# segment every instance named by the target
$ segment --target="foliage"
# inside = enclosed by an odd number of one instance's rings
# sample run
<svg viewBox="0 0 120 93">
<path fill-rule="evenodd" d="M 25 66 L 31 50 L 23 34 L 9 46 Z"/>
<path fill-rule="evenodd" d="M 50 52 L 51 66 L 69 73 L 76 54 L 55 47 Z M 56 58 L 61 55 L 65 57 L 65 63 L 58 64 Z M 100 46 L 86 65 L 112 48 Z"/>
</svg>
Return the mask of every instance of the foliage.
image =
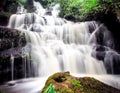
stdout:
<svg viewBox="0 0 120 93">
<path fill-rule="evenodd" d="M 70 83 L 75 86 L 82 87 L 82 86 L 79 80 L 69 80 Z"/>
<path fill-rule="evenodd" d="M 74 21 L 78 20 L 77 21 L 83 20 L 89 15 L 87 14 L 91 14 L 95 15 L 97 13 L 102 11 L 106 11 L 108 9 L 120 8 L 120 2 L 117 0 L 60 0 L 61 8 L 60 16 L 65 18 L 68 19 L 73 19 Z"/>
<path fill-rule="evenodd" d="M 50 84 L 44 92 L 45 93 L 57 93 L 53 85 L 54 84 Z"/>
<path fill-rule="evenodd" d="M 81 9 L 79 10 L 81 14 L 80 17 L 82 19 L 86 17 L 88 12 L 95 11 L 100 7 L 96 6 L 98 5 L 98 0 L 90 0 L 88 1 L 84 2 L 86 1 L 82 2 L 81 7 Z"/>
<path fill-rule="evenodd" d="M 53 92 L 52 91 L 50 92 L 47 91 L 51 88 L 48 87 L 52 87 L 55 88 L 56 92 L 57 91 L 56 93 L 119 93 L 120 91 L 120 90 L 118 90 L 109 86 L 108 86 L 93 78 L 88 77 L 80 78 L 71 76 L 70 74 L 65 72 L 66 73 L 62 72 L 57 72 L 59 73 L 56 73 L 49 77 L 45 84 L 44 88 L 43 88 L 41 93 L 55 93 Z M 65 81 L 61 81 L 61 77 L 62 79 L 63 77 L 67 79 Z"/>
<path fill-rule="evenodd" d="M 24 3 L 28 2 L 26 1 L 28 0 L 19 0 L 19 2 Z"/>
<path fill-rule="evenodd" d="M 65 18 L 72 17 L 76 18 L 77 20 L 77 16 L 80 15 L 79 8 L 80 8 L 79 4 L 79 0 L 60 0 L 61 9 L 60 16 Z M 76 16 L 76 14 L 77 14 L 77 15 Z"/>
</svg>

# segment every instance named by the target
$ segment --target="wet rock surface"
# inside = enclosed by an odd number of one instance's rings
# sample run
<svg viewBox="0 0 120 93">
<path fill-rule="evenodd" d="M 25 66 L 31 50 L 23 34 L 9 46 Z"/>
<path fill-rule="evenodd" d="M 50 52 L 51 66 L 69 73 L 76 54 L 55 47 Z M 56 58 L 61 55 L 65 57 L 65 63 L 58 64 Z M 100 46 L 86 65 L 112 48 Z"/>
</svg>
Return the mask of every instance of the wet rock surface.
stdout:
<svg viewBox="0 0 120 93">
<path fill-rule="evenodd" d="M 13 29 L 12 29 L 5 27 L 0 26 L 0 84 L 4 83 L 5 82 L 9 81 L 13 79 L 15 80 L 16 79 L 25 78 L 23 77 L 28 77 L 30 76 L 30 72 L 28 70 L 28 65 L 26 67 L 26 63 L 27 65 L 28 63 L 30 67 L 30 63 L 26 61 L 26 55 L 23 55 L 23 51 L 22 53 L 24 47 L 26 46 L 26 42 L 25 35 L 23 32 Z M 26 71 L 26 72 L 23 71 L 27 70 Z"/>
<path fill-rule="evenodd" d="M 69 73 L 70 72 L 59 72 L 61 73 L 52 74 L 54 75 L 50 76 L 46 82 L 46 83 L 42 91 L 42 93 L 53 93 L 53 92 L 50 91 L 54 91 L 54 93 L 115 93 L 119 93 L 120 91 L 120 90 L 114 88 L 103 83 L 102 83 L 99 81 L 93 78 L 87 77 L 80 78 L 71 76 Z"/>
</svg>

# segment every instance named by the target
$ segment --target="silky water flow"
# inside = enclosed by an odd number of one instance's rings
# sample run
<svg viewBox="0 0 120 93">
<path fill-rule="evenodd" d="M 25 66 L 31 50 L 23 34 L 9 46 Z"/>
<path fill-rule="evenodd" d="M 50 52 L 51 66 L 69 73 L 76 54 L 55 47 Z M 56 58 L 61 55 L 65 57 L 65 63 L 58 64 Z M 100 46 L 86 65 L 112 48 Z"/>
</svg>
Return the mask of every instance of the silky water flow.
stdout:
<svg viewBox="0 0 120 93">
<path fill-rule="evenodd" d="M 18 92 L 21 88 L 23 92 L 28 91 L 24 88 L 28 88 L 28 84 L 30 83 L 35 84 L 36 88 L 30 90 L 29 89 L 29 93 L 34 93 L 39 90 L 37 80 L 38 80 L 40 84 L 44 85 L 45 80 L 42 79 L 43 77 L 47 77 L 52 74 L 56 72 L 65 71 L 69 71 L 72 75 L 79 76 L 89 76 L 94 77 L 107 84 L 120 89 L 120 83 L 119 76 L 112 75 L 115 74 L 114 73 L 113 62 L 113 58 L 116 56 L 120 57 L 118 53 L 114 51 L 114 41 L 111 34 L 103 24 L 96 24 L 98 23 L 94 21 L 86 22 L 71 22 L 59 17 L 58 15 L 59 11 L 60 5 L 58 4 L 53 7 L 52 8 L 51 15 L 47 15 L 47 9 L 44 9 L 40 3 L 34 1 L 35 12 L 31 13 L 27 13 L 25 9 L 18 9 L 17 13 L 11 16 L 9 21 L 8 28 L 12 28 L 17 29 L 23 33 L 25 33 L 25 37 L 27 42 L 25 47 L 23 47 L 22 52 L 22 56 L 25 62 L 24 67 L 24 75 L 25 79 L 27 77 L 26 72 L 33 73 L 35 77 L 40 77 L 41 79 L 32 80 L 31 82 L 23 83 L 26 87 L 23 88 L 22 86 L 18 85 L 17 84 L 16 89 Z M 15 55 L 11 54 L 11 59 L 12 81 L 14 78 L 14 56 Z M 27 65 L 29 69 L 29 71 L 26 71 Z M 14 91 L 9 89 L 5 91 Z M 29 88 L 30 88 L 34 85 L 30 86 L 29 84 Z M 30 65 L 31 63 L 32 65 L 32 69 Z M 26 64 L 26 62 L 29 63 L 29 64 Z M 108 75 L 109 72 L 111 75 Z M 17 93 L 15 92 L 10 92 L 13 93 Z M 104 78 L 107 77 L 107 79 Z"/>
</svg>

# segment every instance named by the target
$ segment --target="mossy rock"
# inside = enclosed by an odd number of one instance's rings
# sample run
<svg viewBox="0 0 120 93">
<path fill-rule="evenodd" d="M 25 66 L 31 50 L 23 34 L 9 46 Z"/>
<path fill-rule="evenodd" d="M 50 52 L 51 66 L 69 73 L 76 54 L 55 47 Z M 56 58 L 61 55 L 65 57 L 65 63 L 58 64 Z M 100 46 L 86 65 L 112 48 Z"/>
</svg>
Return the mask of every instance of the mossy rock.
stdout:
<svg viewBox="0 0 120 93">
<path fill-rule="evenodd" d="M 56 73 L 49 77 L 43 89 L 42 88 L 42 93 L 47 93 L 45 92 L 48 87 L 52 84 L 54 86 L 54 90 L 58 93 L 120 93 L 120 90 L 117 89 L 107 85 L 93 78 L 87 77 L 79 78 L 71 76 L 68 72 L 60 72 Z M 53 92 L 48 92 L 51 93 Z"/>
<path fill-rule="evenodd" d="M 26 45 L 25 33 L 22 32 L 17 30 L 5 27 L 0 26 L 0 52 L 2 52 L 2 51 L 15 47 L 13 48 L 18 47 L 22 47 Z"/>
<path fill-rule="evenodd" d="M 14 79 L 20 79 L 24 77 L 24 72 L 23 68 L 24 60 L 26 60 L 26 54 L 25 56 L 24 54 L 25 57 L 23 57 L 22 52 L 22 48 L 26 46 L 25 32 L 24 34 L 24 32 L 9 28 L 1 26 L 0 27 L 0 84 L 2 84 L 6 82 L 11 80 L 11 53 L 14 57 Z M 28 71 L 27 74 L 28 77 L 30 74 L 28 75 Z"/>
</svg>

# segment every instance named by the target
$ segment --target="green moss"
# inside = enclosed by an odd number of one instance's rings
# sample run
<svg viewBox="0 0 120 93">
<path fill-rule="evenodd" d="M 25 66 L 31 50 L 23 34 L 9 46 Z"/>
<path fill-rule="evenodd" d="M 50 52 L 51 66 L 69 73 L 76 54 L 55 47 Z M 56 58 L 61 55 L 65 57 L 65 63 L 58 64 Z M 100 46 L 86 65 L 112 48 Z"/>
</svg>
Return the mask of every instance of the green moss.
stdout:
<svg viewBox="0 0 120 93">
<path fill-rule="evenodd" d="M 75 86 L 82 88 L 83 87 L 80 82 L 79 80 L 69 80 L 70 83 Z"/>
<path fill-rule="evenodd" d="M 77 78 L 72 76 L 68 73 L 60 72 L 62 73 L 57 73 L 49 77 L 47 81 L 46 82 L 45 86 L 42 91 L 42 93 L 46 92 L 44 91 L 47 90 L 51 83 L 52 84 L 53 84 L 55 89 L 57 92 L 58 93 L 120 93 L 120 90 L 118 90 L 109 86 L 108 86 L 93 78 L 87 77 L 81 78 Z M 64 76 L 65 80 L 62 81 L 61 77 L 62 79 Z"/>
<path fill-rule="evenodd" d="M 19 47 L 17 46 L 21 47 L 20 46 L 22 47 L 26 45 L 25 33 L 24 33 L 20 31 L 8 28 L 4 27 L 0 27 L 0 41 L 1 39 L 0 44 L 0 51 L 3 51 L 8 49 L 12 47 Z M 13 46 L 11 42 L 15 43 L 14 44 L 14 46 Z"/>
<path fill-rule="evenodd" d="M 108 11 L 108 9 L 116 9 L 120 8 L 120 2 L 116 0 L 60 0 L 61 7 L 60 16 L 65 18 L 69 20 L 78 21 L 84 20 L 83 21 L 89 17 L 94 18 L 95 15 L 99 13 Z"/>
<path fill-rule="evenodd" d="M 72 89 L 64 87 L 63 87 L 58 90 L 59 92 L 57 93 L 74 93 L 76 92 L 72 91 Z"/>
</svg>

